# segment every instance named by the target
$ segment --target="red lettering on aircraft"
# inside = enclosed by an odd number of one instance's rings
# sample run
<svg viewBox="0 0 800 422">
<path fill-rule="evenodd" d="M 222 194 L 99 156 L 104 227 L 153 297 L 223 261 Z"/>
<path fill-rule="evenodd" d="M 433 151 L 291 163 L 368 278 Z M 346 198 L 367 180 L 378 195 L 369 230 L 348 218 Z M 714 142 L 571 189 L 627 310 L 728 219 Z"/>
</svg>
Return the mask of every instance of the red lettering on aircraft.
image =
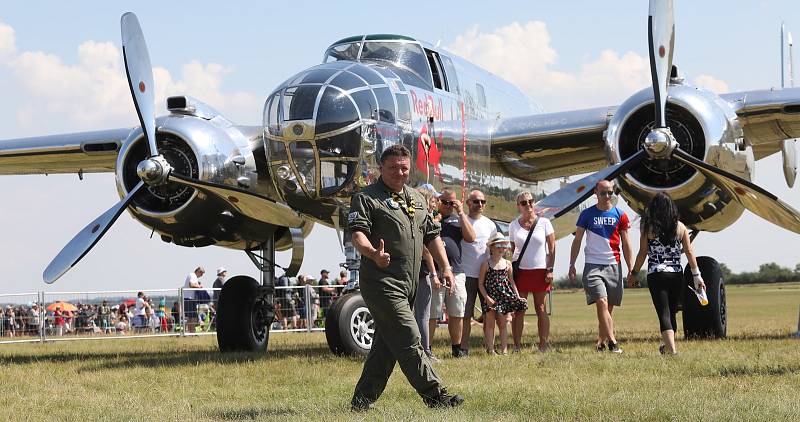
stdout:
<svg viewBox="0 0 800 422">
<path fill-rule="evenodd" d="M 424 98 L 419 98 L 416 93 L 412 88 L 411 93 L 412 108 L 415 113 L 426 118 L 426 119 L 432 117 L 436 121 L 444 120 L 443 109 L 443 102 L 441 98 L 435 99 L 432 94 L 426 93 Z"/>
</svg>

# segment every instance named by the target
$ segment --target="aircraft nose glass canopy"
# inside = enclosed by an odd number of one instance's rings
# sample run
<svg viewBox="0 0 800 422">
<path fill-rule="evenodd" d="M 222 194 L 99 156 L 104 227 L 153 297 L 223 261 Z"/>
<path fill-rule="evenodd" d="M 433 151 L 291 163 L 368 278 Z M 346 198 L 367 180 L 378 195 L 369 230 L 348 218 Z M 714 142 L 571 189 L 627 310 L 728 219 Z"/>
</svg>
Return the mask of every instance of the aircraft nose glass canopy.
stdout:
<svg viewBox="0 0 800 422">
<path fill-rule="evenodd" d="M 395 123 L 396 107 L 391 90 L 377 69 L 358 63 L 341 61 L 316 66 L 294 76 L 279 87 L 268 99 L 264 111 L 265 134 L 269 142 L 267 157 L 273 175 L 279 188 L 287 195 L 315 198 L 331 196 L 341 190 L 354 178 L 359 161 L 368 124 L 378 122 Z"/>
</svg>

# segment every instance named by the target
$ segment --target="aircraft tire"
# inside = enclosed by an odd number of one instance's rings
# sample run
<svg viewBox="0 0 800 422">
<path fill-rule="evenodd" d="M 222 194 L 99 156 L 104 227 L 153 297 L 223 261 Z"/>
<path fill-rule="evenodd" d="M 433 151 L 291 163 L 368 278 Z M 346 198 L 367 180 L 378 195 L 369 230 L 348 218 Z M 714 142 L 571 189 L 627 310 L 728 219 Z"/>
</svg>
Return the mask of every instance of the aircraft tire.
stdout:
<svg viewBox="0 0 800 422">
<path fill-rule="evenodd" d="M 332 303 L 325 315 L 325 329 L 326 339 L 331 352 L 337 355 L 343 355 L 344 351 L 341 336 L 341 331 L 339 328 L 339 317 L 343 296 L 341 296 L 332 302 Z"/>
<path fill-rule="evenodd" d="M 274 307 L 270 295 L 261 294 L 259 282 L 248 276 L 237 276 L 228 280 L 224 285 L 219 297 L 216 319 L 218 346 L 222 352 L 250 351 L 255 352 L 266 352 L 269 340 L 269 330 L 274 317 Z"/>
<path fill-rule="evenodd" d="M 725 288 L 724 282 L 718 262 L 713 258 L 701 255 L 697 260 L 698 266 L 706 286 L 709 304 L 705 306 L 701 306 L 693 291 L 687 287 L 684 288 L 683 307 L 683 316 L 684 334 L 687 339 L 711 338 L 713 339 L 726 338 L 727 320 L 727 312 Z M 693 286 L 693 280 L 690 267 L 687 265 L 684 271 L 684 278 L 687 286 Z"/>
<path fill-rule="evenodd" d="M 360 293 L 355 291 L 339 298 L 332 314 L 332 324 L 326 323 L 326 334 L 329 329 L 338 331 L 338 337 L 341 346 L 332 345 L 329 336 L 329 346 L 333 352 L 339 355 L 366 356 L 370 351 L 374 335 L 374 321 Z M 336 337 L 335 333 L 332 337 Z"/>
</svg>

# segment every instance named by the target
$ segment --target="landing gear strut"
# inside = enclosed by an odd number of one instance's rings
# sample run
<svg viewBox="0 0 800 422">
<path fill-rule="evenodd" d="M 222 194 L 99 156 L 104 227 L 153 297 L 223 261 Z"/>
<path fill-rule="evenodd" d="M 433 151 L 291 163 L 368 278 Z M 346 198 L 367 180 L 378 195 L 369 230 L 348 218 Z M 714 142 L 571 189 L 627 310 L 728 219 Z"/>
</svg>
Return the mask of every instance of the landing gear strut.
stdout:
<svg viewBox="0 0 800 422">
<path fill-rule="evenodd" d="M 248 251 L 249 256 L 261 271 L 261 283 L 251 277 L 242 275 L 231 278 L 223 286 L 217 305 L 217 314 L 216 318 L 218 346 L 222 352 L 237 351 L 246 351 L 263 352 L 267 350 L 269 339 L 269 331 L 275 317 L 274 300 L 274 262 L 275 256 L 274 239 L 270 238 L 263 246 L 261 256 Z"/>
<path fill-rule="evenodd" d="M 223 285 L 217 306 L 217 338 L 220 351 L 267 351 L 270 328 L 275 318 L 274 298 L 275 274 L 275 238 L 271 237 L 262 244 L 261 255 L 247 250 L 248 255 L 261 273 L 260 283 L 250 276 L 237 276 L 230 279 Z M 301 265 L 304 251 L 304 238 L 301 228 L 289 228 L 292 244 L 292 261 L 288 268 L 284 268 L 285 274 L 290 277 L 296 275 Z"/>
</svg>

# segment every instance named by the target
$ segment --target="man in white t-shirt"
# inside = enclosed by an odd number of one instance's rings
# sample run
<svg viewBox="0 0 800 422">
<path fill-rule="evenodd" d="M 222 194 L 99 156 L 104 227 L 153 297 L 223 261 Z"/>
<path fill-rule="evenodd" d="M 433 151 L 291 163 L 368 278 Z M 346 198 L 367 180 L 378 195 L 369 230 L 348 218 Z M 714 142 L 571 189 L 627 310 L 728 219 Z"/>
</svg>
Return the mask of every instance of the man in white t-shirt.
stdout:
<svg viewBox="0 0 800 422">
<path fill-rule="evenodd" d="M 197 320 L 197 315 L 196 308 L 197 304 L 195 300 L 195 290 L 183 290 L 184 308 L 184 316 L 186 319 L 186 329 L 192 333 Z M 186 276 L 184 285 L 184 289 L 193 288 L 202 288 L 202 284 L 199 280 L 205 273 L 204 267 L 197 267 L 194 271 Z"/>
<path fill-rule="evenodd" d="M 135 308 L 134 317 L 132 323 L 133 327 L 136 332 L 140 332 L 143 328 L 147 326 L 146 310 L 147 306 L 148 306 L 144 296 L 144 293 L 140 291 L 137 295 L 137 298 L 135 304 Z"/>
<path fill-rule="evenodd" d="M 476 298 L 480 299 L 482 315 L 485 310 L 483 299 L 478 290 L 478 279 L 481 265 L 487 258 L 487 249 L 486 245 L 489 239 L 497 233 L 497 228 L 494 222 L 483 214 L 486 204 L 485 195 L 477 189 L 470 192 L 467 200 L 468 212 L 467 218 L 475 233 L 475 240 L 471 242 L 461 241 L 462 253 L 462 268 L 466 276 L 466 296 L 464 321 L 461 340 L 461 350 L 468 355 L 471 330 L 471 319 L 473 318 Z"/>
</svg>

